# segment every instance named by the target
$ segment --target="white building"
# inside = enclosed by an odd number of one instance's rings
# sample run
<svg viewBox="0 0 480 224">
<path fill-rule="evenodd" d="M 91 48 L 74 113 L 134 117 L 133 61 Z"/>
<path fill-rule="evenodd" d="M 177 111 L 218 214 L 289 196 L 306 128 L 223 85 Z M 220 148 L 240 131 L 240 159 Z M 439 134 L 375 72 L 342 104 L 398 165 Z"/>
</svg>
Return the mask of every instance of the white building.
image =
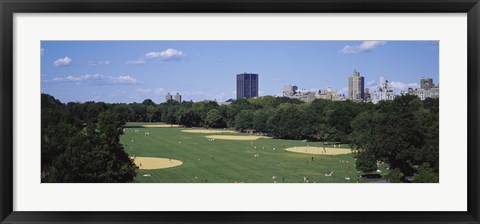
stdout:
<svg viewBox="0 0 480 224">
<path fill-rule="evenodd" d="M 174 100 L 178 102 L 179 103 L 183 102 L 182 101 L 182 96 L 177 92 L 174 98 Z"/>
<path fill-rule="evenodd" d="M 168 102 L 168 101 L 173 99 L 172 95 L 170 93 L 167 93 L 166 97 L 165 95 L 165 101 Z"/>
<path fill-rule="evenodd" d="M 345 99 L 345 96 L 338 91 L 334 91 L 329 88 L 325 89 L 327 90 L 323 90 L 319 91 L 316 95 L 316 98 L 321 99 L 336 101 L 341 101 Z"/>
<path fill-rule="evenodd" d="M 420 81 L 421 84 L 419 88 L 415 90 L 415 94 L 422 100 L 424 100 L 427 98 L 439 98 L 439 85 L 435 86 L 433 82 L 433 79 L 429 78 L 422 78 Z"/>
<path fill-rule="evenodd" d="M 420 81 L 420 88 L 414 89 L 410 88 L 406 91 L 401 92 L 401 95 L 414 95 L 418 96 L 421 100 L 425 100 L 427 98 L 439 98 L 439 86 L 433 84 L 433 80 L 430 78 L 422 78 Z"/>
<path fill-rule="evenodd" d="M 393 90 L 391 85 L 389 85 L 388 80 L 387 81 L 385 77 L 380 77 L 380 84 L 377 88 L 377 90 L 373 92 L 372 97 L 372 102 L 375 104 L 383 100 L 394 100 L 396 96 Z"/>
<path fill-rule="evenodd" d="M 425 100 L 427 98 L 439 98 L 439 89 L 438 87 L 434 87 L 432 88 L 427 90 L 425 89 L 416 89 L 415 93 L 421 100 Z"/>
<path fill-rule="evenodd" d="M 299 91 L 294 95 L 288 97 L 298 99 L 305 102 L 310 102 L 316 99 L 316 96 L 315 92 L 305 91 L 306 92 Z"/>
<path fill-rule="evenodd" d="M 292 85 L 288 84 L 290 85 L 285 85 L 283 88 L 283 96 L 290 97 L 290 96 L 294 96 L 296 93 L 298 89 L 298 87 L 294 85 Z"/>
<path fill-rule="evenodd" d="M 326 90 L 322 90 L 317 92 L 313 91 L 308 91 L 304 89 L 300 90 L 299 91 L 297 86 L 287 85 L 283 87 L 283 96 L 291 98 L 298 99 L 305 102 L 311 102 L 316 99 L 322 99 L 336 101 L 340 101 L 345 100 L 345 95 L 338 91 L 333 91 L 332 89 L 328 88 Z"/>
</svg>

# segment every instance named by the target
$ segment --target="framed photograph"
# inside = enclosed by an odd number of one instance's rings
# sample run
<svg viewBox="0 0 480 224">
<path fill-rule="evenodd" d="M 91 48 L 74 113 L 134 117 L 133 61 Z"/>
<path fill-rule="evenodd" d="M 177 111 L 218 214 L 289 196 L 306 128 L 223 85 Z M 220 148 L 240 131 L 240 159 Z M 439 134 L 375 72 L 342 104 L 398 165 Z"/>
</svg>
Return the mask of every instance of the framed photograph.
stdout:
<svg viewBox="0 0 480 224">
<path fill-rule="evenodd" d="M 479 223 L 478 124 L 479 0 L 385 1 L 226 1 L 61 1 L 34 0 L 16 1 L 1 0 L 1 115 L 0 223 L 213 223 L 354 223 L 369 222 L 390 223 Z"/>
</svg>

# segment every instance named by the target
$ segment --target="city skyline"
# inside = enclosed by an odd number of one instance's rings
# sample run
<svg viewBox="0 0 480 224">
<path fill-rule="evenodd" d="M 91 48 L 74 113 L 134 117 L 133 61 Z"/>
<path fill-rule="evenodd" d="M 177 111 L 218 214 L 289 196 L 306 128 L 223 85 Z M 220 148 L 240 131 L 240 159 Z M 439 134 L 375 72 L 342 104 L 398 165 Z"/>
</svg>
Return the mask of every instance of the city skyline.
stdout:
<svg viewBox="0 0 480 224">
<path fill-rule="evenodd" d="M 290 83 L 308 91 L 316 91 L 330 88 L 348 95 L 347 79 L 356 68 L 365 79 L 365 88 L 376 89 L 382 76 L 387 78 L 396 93 L 420 86 L 419 80 L 423 77 L 432 78 L 435 83 L 440 83 L 438 72 L 438 42 L 433 41 L 209 41 L 42 41 L 41 64 L 42 92 L 52 95 L 64 102 L 102 101 L 112 103 L 140 102 L 148 98 L 157 103 L 164 102 L 166 93 L 180 93 L 184 101 L 219 100 L 236 99 L 236 75 L 247 72 L 259 74 L 259 96 L 270 95 L 282 95 L 282 88 Z"/>
</svg>

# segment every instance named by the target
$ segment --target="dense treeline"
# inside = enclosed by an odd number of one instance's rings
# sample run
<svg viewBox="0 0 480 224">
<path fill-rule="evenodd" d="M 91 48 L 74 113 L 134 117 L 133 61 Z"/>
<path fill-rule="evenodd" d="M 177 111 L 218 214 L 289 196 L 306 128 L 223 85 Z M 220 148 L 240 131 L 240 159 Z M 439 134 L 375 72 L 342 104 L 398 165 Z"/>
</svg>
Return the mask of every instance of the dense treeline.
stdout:
<svg viewBox="0 0 480 224">
<path fill-rule="evenodd" d="M 86 103 L 82 106 L 86 108 L 82 113 L 74 114 L 67 109 L 68 107 L 52 97 L 42 93 L 41 100 L 41 178 L 42 182 L 67 183 L 105 183 L 132 182 L 136 175 L 135 170 L 135 165 L 123 148 L 119 141 L 120 134 L 123 134 L 123 126 L 126 120 L 121 117 L 116 111 L 108 109 L 108 105 L 101 103 Z"/>
<path fill-rule="evenodd" d="M 414 182 L 438 182 L 439 162 L 439 103 L 438 99 L 427 99 L 422 102 L 417 96 L 403 96 L 391 101 L 385 101 L 381 102 L 372 109 L 360 113 L 351 122 L 352 131 L 349 136 L 350 143 L 354 148 L 359 150 L 357 161 L 357 167 L 363 171 L 367 171 L 376 170 L 376 160 L 381 160 L 390 165 L 391 171 L 389 175 L 390 181 L 395 182 L 405 181 L 405 177 L 410 177 L 415 174 Z"/>
<path fill-rule="evenodd" d="M 331 101 L 317 99 L 310 103 L 304 103 L 300 100 L 283 97 L 266 96 L 253 99 L 238 99 L 227 105 L 219 105 L 213 101 L 192 102 L 186 101 L 179 103 L 173 100 L 158 105 L 148 98 L 141 103 L 119 104 L 112 104 L 88 102 L 84 103 L 69 103 L 63 106 L 73 117 L 87 124 L 98 124 L 99 115 L 108 111 L 116 116 L 123 122 L 164 122 L 168 124 L 178 124 L 187 127 L 222 128 L 230 128 L 242 131 L 251 129 L 275 138 L 349 143 L 356 150 L 357 168 L 365 172 L 376 171 L 378 162 L 384 162 L 389 164 L 391 170 L 389 179 L 395 182 L 405 181 L 405 177 L 415 175 L 415 181 L 424 182 L 438 182 L 438 137 L 438 99 L 428 99 L 422 102 L 417 96 L 400 96 L 393 101 L 383 101 L 376 105 L 369 103 L 356 103 L 349 101 Z"/>
</svg>

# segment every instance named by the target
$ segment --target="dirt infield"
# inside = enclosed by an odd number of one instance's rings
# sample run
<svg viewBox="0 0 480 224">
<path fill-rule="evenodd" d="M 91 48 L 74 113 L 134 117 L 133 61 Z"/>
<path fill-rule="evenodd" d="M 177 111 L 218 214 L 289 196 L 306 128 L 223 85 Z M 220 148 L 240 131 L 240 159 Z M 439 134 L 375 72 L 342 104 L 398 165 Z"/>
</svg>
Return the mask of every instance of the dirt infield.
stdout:
<svg viewBox="0 0 480 224">
<path fill-rule="evenodd" d="M 352 151 L 351 149 L 341 148 L 325 148 L 325 151 L 323 147 L 307 147 L 303 146 L 301 147 L 293 147 L 285 149 L 287 151 L 299 153 L 313 154 L 324 155 L 335 155 L 352 153 Z"/>
<path fill-rule="evenodd" d="M 132 157 L 132 159 L 134 159 L 135 164 L 140 168 L 138 169 L 147 170 L 158 169 L 162 169 L 179 166 L 183 164 L 183 162 L 178 160 L 165 158 L 151 157 Z"/>
<path fill-rule="evenodd" d="M 225 133 L 236 133 L 235 131 L 229 130 L 215 130 L 199 129 L 190 129 L 186 130 L 182 130 L 182 132 L 193 133 L 201 133 L 208 134 Z"/>
<path fill-rule="evenodd" d="M 176 125 L 164 124 L 159 124 L 155 125 L 140 125 L 144 128 L 171 128 L 169 127 L 176 128 L 181 127 L 180 125 Z"/>
<path fill-rule="evenodd" d="M 248 136 L 224 135 L 209 135 L 204 137 L 211 139 L 232 140 L 250 140 L 248 141 L 256 140 L 260 138 L 266 138 L 268 137 L 260 136 Z"/>
</svg>

